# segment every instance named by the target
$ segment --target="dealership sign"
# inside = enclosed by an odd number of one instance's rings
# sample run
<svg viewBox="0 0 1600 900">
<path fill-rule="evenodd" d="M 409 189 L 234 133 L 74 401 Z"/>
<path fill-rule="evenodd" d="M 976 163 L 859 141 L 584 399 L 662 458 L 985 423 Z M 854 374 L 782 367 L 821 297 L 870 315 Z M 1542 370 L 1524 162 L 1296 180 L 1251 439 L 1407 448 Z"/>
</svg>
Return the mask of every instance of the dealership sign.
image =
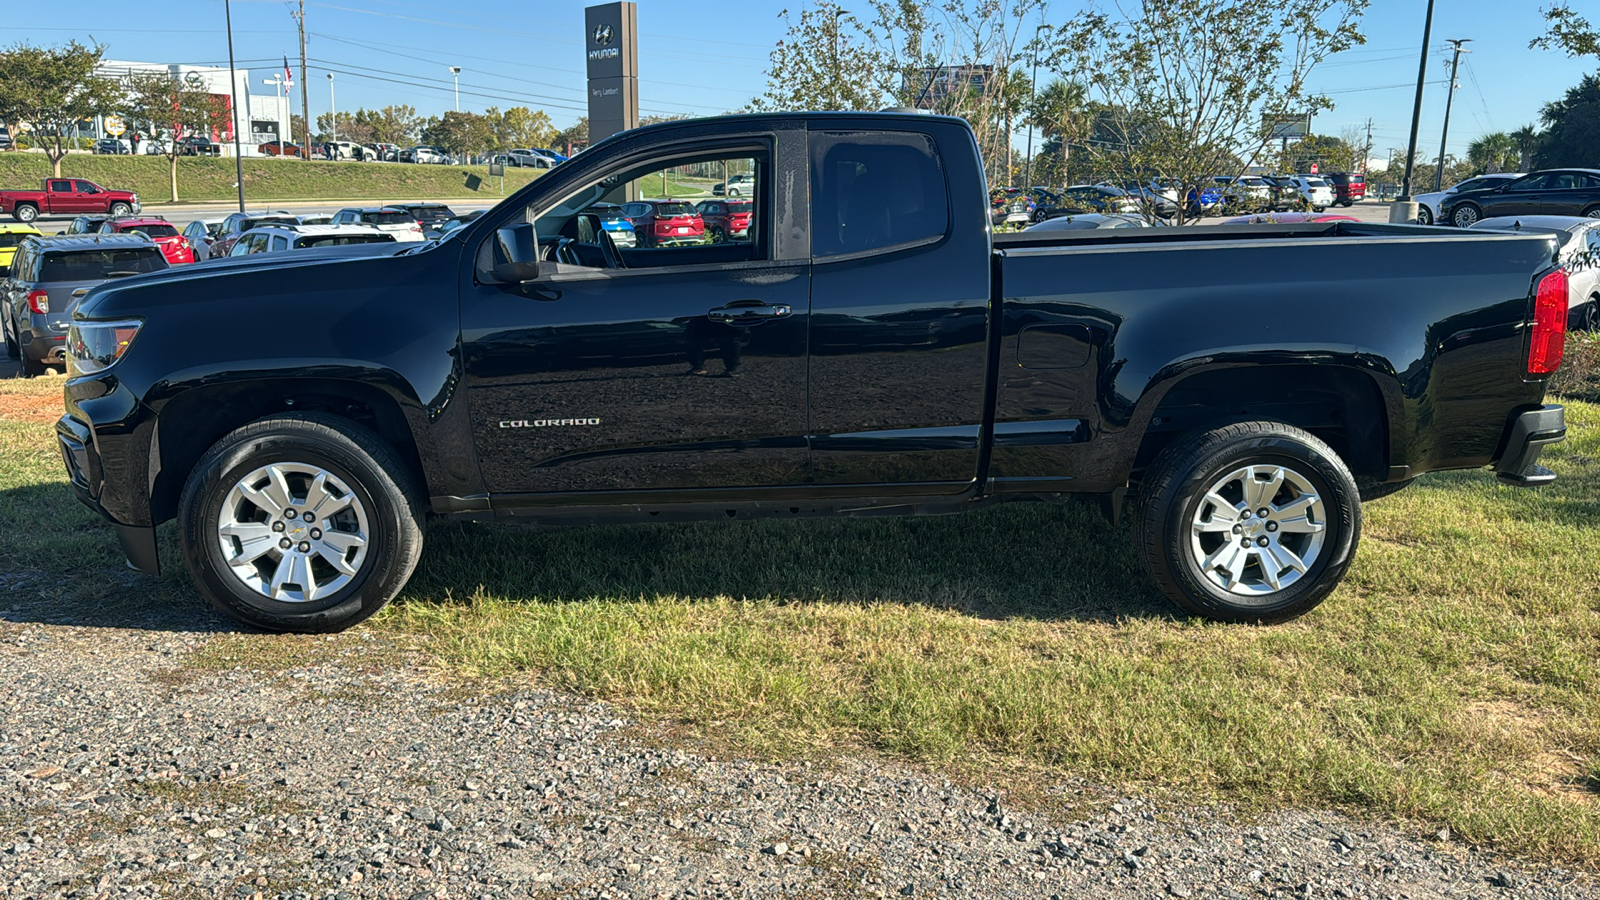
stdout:
<svg viewBox="0 0 1600 900">
<path fill-rule="evenodd" d="M 586 8 L 585 39 L 590 142 L 596 142 L 615 133 L 637 127 L 639 120 L 638 101 L 636 4 L 632 2 L 616 2 Z"/>
</svg>

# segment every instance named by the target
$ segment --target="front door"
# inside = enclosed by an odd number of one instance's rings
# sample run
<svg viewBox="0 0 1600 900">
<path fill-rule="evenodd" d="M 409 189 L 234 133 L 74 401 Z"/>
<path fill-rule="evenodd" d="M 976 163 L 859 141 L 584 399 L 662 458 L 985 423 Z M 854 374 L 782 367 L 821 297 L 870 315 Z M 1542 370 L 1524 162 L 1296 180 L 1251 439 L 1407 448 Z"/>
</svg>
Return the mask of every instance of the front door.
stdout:
<svg viewBox="0 0 1600 900">
<path fill-rule="evenodd" d="M 1485 217 L 1517 216 L 1536 215 L 1540 213 L 1547 186 L 1548 175 L 1534 175 L 1513 182 L 1503 190 L 1486 196 L 1483 203 Z"/>
<path fill-rule="evenodd" d="M 561 495 L 560 503 L 617 502 L 621 496 L 671 492 L 672 499 L 719 488 L 776 488 L 804 483 L 808 473 L 806 339 L 810 297 L 809 260 L 777 258 L 771 233 L 776 195 L 769 175 L 776 137 L 746 137 L 727 149 L 703 146 L 631 156 L 589 174 L 566 196 L 541 208 L 502 213 L 496 228 L 533 217 L 545 260 L 541 277 L 520 287 L 473 283 L 462 294 L 462 351 L 474 438 L 486 487 L 500 505 L 515 506 L 519 495 Z M 756 218 L 747 239 L 717 243 L 688 237 L 657 248 L 618 247 L 587 208 L 598 203 L 693 198 L 732 172 L 750 173 L 758 181 Z"/>
</svg>

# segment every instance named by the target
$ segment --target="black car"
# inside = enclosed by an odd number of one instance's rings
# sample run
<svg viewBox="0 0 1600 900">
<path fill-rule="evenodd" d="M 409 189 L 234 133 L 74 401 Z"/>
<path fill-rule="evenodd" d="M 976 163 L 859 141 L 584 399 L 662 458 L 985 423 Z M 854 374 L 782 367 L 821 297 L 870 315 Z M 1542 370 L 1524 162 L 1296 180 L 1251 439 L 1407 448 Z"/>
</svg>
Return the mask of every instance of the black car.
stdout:
<svg viewBox="0 0 1600 900">
<path fill-rule="evenodd" d="M 1055 217 L 1088 213 L 1109 214 L 1135 213 L 1139 211 L 1139 200 L 1120 188 L 1107 185 L 1081 185 L 1067 188 L 1057 195 L 1047 191 L 1037 193 L 1034 222 L 1041 222 Z"/>
<path fill-rule="evenodd" d="M 218 157 L 222 154 L 220 145 L 205 136 L 189 136 L 180 140 L 178 144 L 178 154 L 184 156 L 207 156 Z"/>
<path fill-rule="evenodd" d="M 1559 169 L 1536 172 L 1497 186 L 1448 195 L 1440 204 L 1440 223 L 1466 228 L 1485 218 L 1528 215 L 1600 217 L 1600 169 Z"/>
<path fill-rule="evenodd" d="M 425 231 L 437 231 L 446 223 L 458 216 L 448 205 L 437 203 L 403 203 L 386 204 L 387 208 L 403 210 L 412 215 Z"/>
<path fill-rule="evenodd" d="M 90 234 L 98 232 L 100 227 L 111 217 L 106 215 L 82 215 L 74 218 L 65 229 L 57 234 L 66 235 Z"/>
</svg>

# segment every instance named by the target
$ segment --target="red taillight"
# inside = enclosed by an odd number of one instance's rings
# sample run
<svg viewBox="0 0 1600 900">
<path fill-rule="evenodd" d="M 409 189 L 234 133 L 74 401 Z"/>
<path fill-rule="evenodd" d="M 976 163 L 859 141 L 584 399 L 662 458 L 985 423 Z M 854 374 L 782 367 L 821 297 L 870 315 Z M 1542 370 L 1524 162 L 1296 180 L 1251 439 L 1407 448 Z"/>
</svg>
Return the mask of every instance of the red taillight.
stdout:
<svg viewBox="0 0 1600 900">
<path fill-rule="evenodd" d="M 1544 277 L 1538 284 L 1536 291 L 1533 327 L 1530 341 L 1527 370 L 1531 375 L 1549 375 L 1559 367 L 1563 356 L 1568 314 L 1568 276 L 1564 270 L 1557 270 Z"/>
<path fill-rule="evenodd" d="M 27 303 L 32 312 L 36 314 L 49 314 L 48 292 L 44 290 L 32 290 L 27 296 Z"/>
</svg>

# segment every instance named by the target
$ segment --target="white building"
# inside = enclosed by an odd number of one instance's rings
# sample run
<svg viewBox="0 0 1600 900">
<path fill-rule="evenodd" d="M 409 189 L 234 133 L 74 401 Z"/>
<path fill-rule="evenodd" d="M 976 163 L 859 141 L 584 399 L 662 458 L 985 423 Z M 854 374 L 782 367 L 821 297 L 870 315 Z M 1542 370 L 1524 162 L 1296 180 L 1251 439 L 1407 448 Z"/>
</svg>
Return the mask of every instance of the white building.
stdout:
<svg viewBox="0 0 1600 900">
<path fill-rule="evenodd" d="M 240 109 L 234 110 L 233 127 L 238 130 L 243 156 L 257 155 L 256 146 L 264 142 L 288 138 L 291 110 L 290 100 L 280 94 L 254 95 L 250 93 L 251 80 L 249 69 L 233 69 L 229 68 L 112 60 L 103 60 L 99 69 L 100 74 L 114 78 L 146 73 L 163 73 L 185 78 L 199 78 L 210 93 L 225 99 L 229 108 L 233 109 L 232 96 L 240 97 Z M 222 144 L 225 155 L 233 155 L 233 131 L 213 133 L 212 138 Z M 97 136 L 105 136 L 102 121 L 96 121 Z M 134 123 L 129 123 L 130 130 L 139 127 Z"/>
</svg>

